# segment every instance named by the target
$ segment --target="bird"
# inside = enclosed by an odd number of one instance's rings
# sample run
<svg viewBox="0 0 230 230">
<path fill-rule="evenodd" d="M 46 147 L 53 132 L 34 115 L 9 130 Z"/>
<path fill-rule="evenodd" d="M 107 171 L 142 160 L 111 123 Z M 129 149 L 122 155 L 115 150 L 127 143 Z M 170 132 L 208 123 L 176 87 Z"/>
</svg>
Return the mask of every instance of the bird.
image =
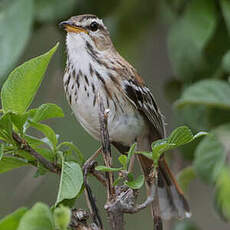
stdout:
<svg viewBox="0 0 230 230">
<path fill-rule="evenodd" d="M 127 153 L 130 147 L 137 142 L 136 151 L 147 151 L 151 152 L 151 143 L 155 141 L 166 137 L 164 118 L 154 97 L 135 68 L 124 59 L 115 48 L 110 37 L 110 33 L 102 20 L 95 15 L 89 14 L 74 16 L 67 20 L 60 23 L 60 26 L 67 32 L 66 39 L 66 46 L 67 56 L 66 67 L 63 80 L 66 97 L 73 112 L 79 122 L 88 133 L 96 139 L 100 141 L 100 125 L 98 117 L 99 109 L 99 95 L 108 112 L 108 123 L 107 127 L 111 144 L 122 154 Z M 163 155 L 159 161 L 157 182 L 159 205 L 159 214 L 161 218 L 167 220 L 173 217 L 180 219 L 191 216 L 189 205 L 182 191 L 168 166 Z M 150 176 L 153 168 L 153 161 L 145 156 L 138 154 L 138 159 L 145 177 L 145 183 L 148 192 L 154 183 Z M 154 201 L 151 208 L 154 219 Z"/>
</svg>

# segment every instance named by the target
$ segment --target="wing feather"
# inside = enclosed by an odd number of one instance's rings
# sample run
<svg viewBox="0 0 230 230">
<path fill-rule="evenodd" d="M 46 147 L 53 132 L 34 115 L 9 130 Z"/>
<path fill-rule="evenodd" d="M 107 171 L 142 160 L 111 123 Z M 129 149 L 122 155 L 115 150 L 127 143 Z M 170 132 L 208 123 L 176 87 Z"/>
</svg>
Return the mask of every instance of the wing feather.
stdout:
<svg viewBox="0 0 230 230">
<path fill-rule="evenodd" d="M 159 134 L 161 138 L 165 137 L 165 125 L 163 120 L 163 116 L 160 111 L 157 105 L 153 96 L 150 91 L 146 86 L 142 85 L 141 85 L 134 79 L 129 79 L 124 81 L 123 89 L 125 90 L 125 93 L 130 102 L 139 110 L 142 111 L 147 118 L 155 129 Z"/>
</svg>

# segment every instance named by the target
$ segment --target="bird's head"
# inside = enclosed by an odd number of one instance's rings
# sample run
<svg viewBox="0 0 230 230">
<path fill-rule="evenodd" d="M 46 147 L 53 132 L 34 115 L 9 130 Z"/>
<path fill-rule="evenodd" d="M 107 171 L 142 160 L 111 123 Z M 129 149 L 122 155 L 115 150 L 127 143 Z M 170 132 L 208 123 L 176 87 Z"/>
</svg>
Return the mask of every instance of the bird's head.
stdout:
<svg viewBox="0 0 230 230">
<path fill-rule="evenodd" d="M 86 47 L 89 46 L 93 47 L 96 51 L 102 51 L 113 48 L 109 33 L 106 27 L 103 23 L 101 19 L 94 15 L 86 14 L 84 15 L 74 16 L 69 19 L 69 20 L 61 22 L 59 25 L 67 31 L 67 43 L 71 43 L 71 46 L 76 47 L 76 48 L 82 45 Z"/>
</svg>

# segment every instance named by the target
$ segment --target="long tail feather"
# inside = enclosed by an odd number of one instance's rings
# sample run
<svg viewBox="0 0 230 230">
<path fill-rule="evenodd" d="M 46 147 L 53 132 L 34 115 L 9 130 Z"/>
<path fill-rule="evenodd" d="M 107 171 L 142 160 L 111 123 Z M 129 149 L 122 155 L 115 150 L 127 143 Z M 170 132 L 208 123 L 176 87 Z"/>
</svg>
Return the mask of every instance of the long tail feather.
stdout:
<svg viewBox="0 0 230 230">
<path fill-rule="evenodd" d="M 146 179 L 146 183 L 147 193 L 149 193 L 150 188 L 153 183 L 157 186 L 158 202 L 154 201 L 152 205 L 152 215 L 154 215 L 154 209 L 156 209 L 155 205 L 158 204 L 159 206 L 159 215 L 164 219 L 169 219 L 173 217 L 179 218 L 181 219 L 186 217 L 190 217 L 191 215 L 188 204 L 184 196 L 182 191 L 177 183 L 164 158 L 160 159 L 159 163 L 158 178 L 157 184 L 153 180 L 150 176 L 153 165 L 153 161 L 141 155 L 138 156 L 138 157 Z"/>
</svg>

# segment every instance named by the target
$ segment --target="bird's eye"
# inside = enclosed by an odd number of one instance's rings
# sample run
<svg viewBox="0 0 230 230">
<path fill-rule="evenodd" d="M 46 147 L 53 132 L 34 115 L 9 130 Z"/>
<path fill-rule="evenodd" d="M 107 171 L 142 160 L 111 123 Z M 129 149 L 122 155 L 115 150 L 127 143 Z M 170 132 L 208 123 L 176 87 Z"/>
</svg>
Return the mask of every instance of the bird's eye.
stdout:
<svg viewBox="0 0 230 230">
<path fill-rule="evenodd" d="M 98 23 L 94 21 L 94 22 L 91 23 L 89 27 L 91 31 L 96 31 L 97 30 L 99 25 L 98 24 Z"/>
</svg>

